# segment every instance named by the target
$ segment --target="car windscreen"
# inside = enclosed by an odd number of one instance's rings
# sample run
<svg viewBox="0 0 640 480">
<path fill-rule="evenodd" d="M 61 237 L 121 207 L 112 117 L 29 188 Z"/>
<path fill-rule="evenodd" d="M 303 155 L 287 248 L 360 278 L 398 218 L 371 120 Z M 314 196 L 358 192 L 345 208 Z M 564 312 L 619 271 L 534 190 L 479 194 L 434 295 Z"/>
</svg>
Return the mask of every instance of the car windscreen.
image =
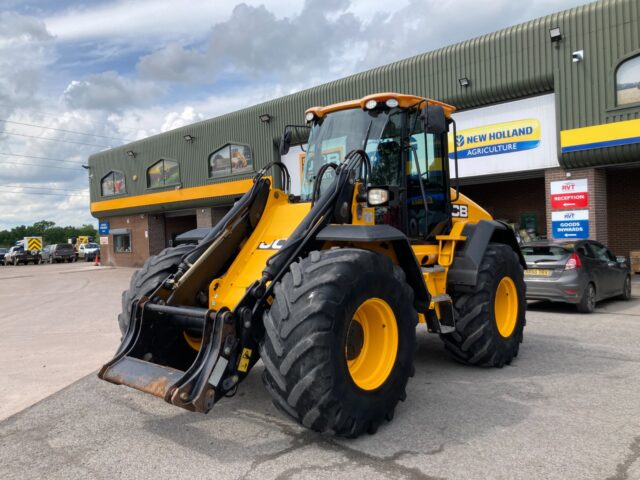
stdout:
<svg viewBox="0 0 640 480">
<path fill-rule="evenodd" d="M 534 246 L 523 246 L 521 249 L 527 263 L 540 263 L 551 262 L 549 263 L 563 262 L 571 255 L 572 251 L 569 249 L 559 245 L 539 245 Z"/>
<path fill-rule="evenodd" d="M 99 248 L 99 245 L 94 243 L 87 243 L 89 244 L 85 244 L 85 249 L 94 249 Z"/>
<path fill-rule="evenodd" d="M 8 252 L 8 249 L 4 248 L 0 248 L 0 254 L 4 254 Z"/>
</svg>

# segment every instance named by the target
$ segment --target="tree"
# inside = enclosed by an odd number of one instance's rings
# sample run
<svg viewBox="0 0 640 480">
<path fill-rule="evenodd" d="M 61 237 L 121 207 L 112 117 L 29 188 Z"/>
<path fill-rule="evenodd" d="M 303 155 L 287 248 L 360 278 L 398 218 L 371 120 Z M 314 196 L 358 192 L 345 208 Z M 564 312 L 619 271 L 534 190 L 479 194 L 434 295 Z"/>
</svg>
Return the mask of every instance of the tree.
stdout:
<svg viewBox="0 0 640 480">
<path fill-rule="evenodd" d="M 27 236 L 42 236 L 45 244 L 62 243 L 67 243 L 70 238 L 81 236 L 88 236 L 96 240 L 98 235 L 96 228 L 93 225 L 85 224 L 80 227 L 70 226 L 56 226 L 55 222 L 45 220 L 41 220 L 29 226 L 23 225 L 17 226 L 9 230 L 0 230 L 0 246 L 7 247 L 15 245 L 16 241 L 21 240 Z"/>
</svg>

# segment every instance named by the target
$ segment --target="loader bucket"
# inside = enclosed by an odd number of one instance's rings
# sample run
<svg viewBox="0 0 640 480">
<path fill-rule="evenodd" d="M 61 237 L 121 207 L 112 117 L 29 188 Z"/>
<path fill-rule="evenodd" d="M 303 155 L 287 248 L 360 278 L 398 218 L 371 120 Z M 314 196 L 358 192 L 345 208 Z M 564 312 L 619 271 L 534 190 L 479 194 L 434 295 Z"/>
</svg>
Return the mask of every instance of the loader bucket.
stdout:
<svg viewBox="0 0 640 480">
<path fill-rule="evenodd" d="M 144 297 L 133 304 L 129 327 L 114 358 L 104 365 L 98 373 L 99 378 L 115 384 L 124 385 L 161 398 L 170 403 L 188 410 L 207 413 L 222 395 L 221 383 L 229 361 L 228 356 L 221 356 L 223 332 L 231 327 L 231 313 L 227 310 L 216 311 L 193 307 L 177 307 L 150 303 Z M 185 329 L 202 342 L 198 353 L 190 348 L 182 339 Z"/>
</svg>

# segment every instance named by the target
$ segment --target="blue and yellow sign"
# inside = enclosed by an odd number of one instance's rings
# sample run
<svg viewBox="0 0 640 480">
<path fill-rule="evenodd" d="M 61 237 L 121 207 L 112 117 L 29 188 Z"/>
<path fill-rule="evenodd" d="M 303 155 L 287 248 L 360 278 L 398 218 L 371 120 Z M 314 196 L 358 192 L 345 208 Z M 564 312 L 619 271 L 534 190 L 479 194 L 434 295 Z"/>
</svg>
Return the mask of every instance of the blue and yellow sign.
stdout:
<svg viewBox="0 0 640 480">
<path fill-rule="evenodd" d="M 540 122 L 536 119 L 524 119 L 520 120 L 489 125 L 458 131 L 455 139 L 458 152 L 458 158 L 462 159 L 518 152 L 535 148 L 539 145 L 541 136 Z M 449 156 L 453 159 L 453 136 L 449 135 Z"/>
<path fill-rule="evenodd" d="M 566 153 L 584 150 L 602 148 L 640 143 L 640 119 L 635 119 L 626 121 L 617 122 L 561 131 L 560 136 L 561 149 L 562 153 Z"/>
</svg>

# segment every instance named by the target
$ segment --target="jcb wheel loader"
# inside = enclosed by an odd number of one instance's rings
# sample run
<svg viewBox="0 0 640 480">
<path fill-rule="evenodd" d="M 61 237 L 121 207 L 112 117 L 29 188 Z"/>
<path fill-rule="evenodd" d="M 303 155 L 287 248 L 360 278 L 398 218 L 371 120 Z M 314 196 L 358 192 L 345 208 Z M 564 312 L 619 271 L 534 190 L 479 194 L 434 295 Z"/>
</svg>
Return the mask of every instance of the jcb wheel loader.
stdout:
<svg viewBox="0 0 640 480">
<path fill-rule="evenodd" d="M 430 333 L 439 334 L 454 359 L 472 365 L 503 367 L 517 355 L 525 323 L 524 262 L 513 232 L 464 195 L 450 182 L 450 162 L 457 174 L 457 153 L 449 163 L 448 131 L 456 132 L 452 106 L 411 95 L 383 93 L 336 105 L 312 108 L 305 113 L 309 135 L 303 167 L 301 196 L 289 194 L 290 176 L 282 162 L 271 163 L 255 176 L 253 185 L 199 244 L 166 249 L 134 273 L 129 290 L 123 293 L 123 311 L 118 320 L 124 337 L 115 357 L 100 369 L 99 378 L 150 393 L 191 411 L 208 412 L 221 397 L 232 396 L 259 358 L 264 364 L 263 381 L 277 408 L 310 429 L 351 437 L 374 432 L 383 421 L 392 419 L 397 402 L 405 399 L 407 380 L 413 375 L 417 323 L 424 323 Z M 286 154 L 293 139 L 289 127 L 282 136 L 281 153 Z M 278 174 L 280 189 L 272 184 Z"/>
</svg>

